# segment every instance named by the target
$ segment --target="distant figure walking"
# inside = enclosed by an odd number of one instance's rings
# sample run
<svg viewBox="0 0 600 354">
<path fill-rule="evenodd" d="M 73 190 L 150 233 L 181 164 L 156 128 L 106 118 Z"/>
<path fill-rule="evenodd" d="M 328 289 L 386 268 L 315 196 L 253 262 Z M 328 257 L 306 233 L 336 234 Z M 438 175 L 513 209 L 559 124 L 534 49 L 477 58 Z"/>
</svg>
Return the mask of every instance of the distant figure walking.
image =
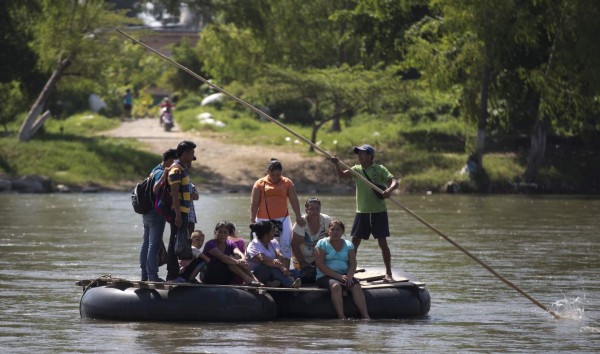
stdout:
<svg viewBox="0 0 600 354">
<path fill-rule="evenodd" d="M 133 99 L 130 89 L 126 89 L 126 92 L 123 97 L 123 102 L 124 116 L 129 119 L 133 116 L 131 115 L 132 111 Z"/>
</svg>

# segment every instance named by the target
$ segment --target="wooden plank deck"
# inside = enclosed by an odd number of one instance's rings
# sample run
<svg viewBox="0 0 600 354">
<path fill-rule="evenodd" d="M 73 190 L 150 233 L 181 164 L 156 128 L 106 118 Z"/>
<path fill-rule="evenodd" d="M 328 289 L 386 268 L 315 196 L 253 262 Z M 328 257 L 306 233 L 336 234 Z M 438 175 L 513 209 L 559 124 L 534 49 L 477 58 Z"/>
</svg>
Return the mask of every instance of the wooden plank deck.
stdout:
<svg viewBox="0 0 600 354">
<path fill-rule="evenodd" d="M 114 278 L 110 276 L 103 276 L 96 279 L 81 280 L 74 283 L 77 286 L 87 287 L 96 282 L 98 286 L 106 285 L 113 286 L 122 286 L 134 288 L 145 289 L 171 290 L 177 287 L 210 288 L 233 288 L 251 291 L 302 292 L 328 292 L 328 289 L 319 288 L 315 285 L 307 285 L 299 288 L 263 287 L 256 287 L 241 285 L 192 284 L 188 283 L 157 282 L 128 280 L 121 278 Z M 425 283 L 415 282 L 410 282 L 409 279 L 402 277 L 396 277 L 394 282 L 389 283 L 383 281 L 384 275 L 376 272 L 366 271 L 361 271 L 354 276 L 361 281 L 361 286 L 365 289 L 371 289 L 382 288 L 422 286 Z"/>
</svg>

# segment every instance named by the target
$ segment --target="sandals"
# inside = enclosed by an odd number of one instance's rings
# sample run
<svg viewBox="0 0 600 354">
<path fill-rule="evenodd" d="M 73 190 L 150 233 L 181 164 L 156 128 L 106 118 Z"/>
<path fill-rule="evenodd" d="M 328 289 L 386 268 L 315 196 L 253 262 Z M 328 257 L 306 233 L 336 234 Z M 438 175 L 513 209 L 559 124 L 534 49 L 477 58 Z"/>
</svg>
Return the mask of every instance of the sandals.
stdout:
<svg viewBox="0 0 600 354">
<path fill-rule="evenodd" d="M 383 282 L 386 283 L 390 283 L 395 282 L 395 281 L 391 275 L 385 275 L 384 279 L 383 277 Z"/>
<path fill-rule="evenodd" d="M 300 288 L 301 284 L 301 280 L 302 279 L 299 278 L 295 279 L 293 283 L 292 283 L 290 287 L 293 288 Z"/>
</svg>

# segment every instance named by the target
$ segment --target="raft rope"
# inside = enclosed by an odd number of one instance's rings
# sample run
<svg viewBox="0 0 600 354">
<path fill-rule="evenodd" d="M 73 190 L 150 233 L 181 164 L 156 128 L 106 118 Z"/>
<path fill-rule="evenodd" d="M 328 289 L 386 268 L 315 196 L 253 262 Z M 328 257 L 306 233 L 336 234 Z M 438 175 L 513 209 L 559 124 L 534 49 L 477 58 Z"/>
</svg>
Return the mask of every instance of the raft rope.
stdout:
<svg viewBox="0 0 600 354">
<path fill-rule="evenodd" d="M 83 294 L 85 294 L 89 289 L 93 287 L 100 286 L 100 282 L 103 281 L 103 282 L 107 282 L 107 279 L 112 279 L 112 275 L 110 274 L 104 274 L 93 280 L 87 285 L 83 288 Z"/>
<path fill-rule="evenodd" d="M 274 123 L 323 154 L 331 159 L 334 155 L 320 147 L 261 110 L 206 79 L 176 61 L 128 34 L 120 29 L 116 29 L 117 32 L 143 47 L 199 80 L 216 90 L 228 96 L 247 108 Z M 469 257 L 478 263 L 496 277 L 531 301 L 536 305 L 557 319 L 562 319 L 559 315 L 535 299 L 516 285 L 498 273 L 492 268 L 444 233 L 419 216 L 396 200 L 390 197 L 390 200 L 406 212 L 457 248 Z M 383 193 L 384 191 L 369 181 L 361 174 L 353 170 L 347 165 L 341 161 L 339 163 L 354 175 L 379 193 Z"/>
</svg>

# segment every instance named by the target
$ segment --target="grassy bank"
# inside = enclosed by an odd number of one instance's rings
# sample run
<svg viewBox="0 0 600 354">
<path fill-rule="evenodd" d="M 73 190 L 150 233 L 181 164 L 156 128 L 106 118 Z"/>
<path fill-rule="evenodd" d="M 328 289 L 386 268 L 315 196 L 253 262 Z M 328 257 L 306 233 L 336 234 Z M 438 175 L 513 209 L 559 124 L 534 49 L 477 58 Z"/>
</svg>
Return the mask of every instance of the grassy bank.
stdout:
<svg viewBox="0 0 600 354">
<path fill-rule="evenodd" d="M 99 137 L 95 136 L 96 132 L 114 128 L 120 124 L 119 119 L 110 119 L 92 114 L 80 114 L 63 121 L 49 119 L 44 127 L 44 131 L 38 132 L 30 142 L 19 143 L 16 134 L 0 138 L 0 171 L 10 177 L 29 175 L 45 175 L 58 184 L 73 186 L 83 186 L 94 185 L 104 188 L 121 190 L 147 173 L 148 166 L 153 165 L 161 157 L 140 150 L 138 144 L 129 140 Z M 14 126 L 13 132 L 19 127 Z"/>
<path fill-rule="evenodd" d="M 476 130 L 445 111 L 422 111 L 408 112 L 390 117 L 359 115 L 343 123 L 342 132 L 331 132 L 329 123 L 320 129 L 316 143 L 323 149 L 339 156 L 348 164 L 353 164 L 357 158 L 352 152 L 352 146 L 368 143 L 376 148 L 378 161 L 386 165 L 390 171 L 402 177 L 402 188 L 407 192 L 442 191 L 450 181 L 463 192 L 505 193 L 522 192 L 579 193 L 596 193 L 600 191 L 600 158 L 595 154 L 588 152 L 579 143 L 563 138 L 549 138 L 545 162 L 539 172 L 538 184 L 524 184 L 522 178 L 526 168 L 528 140 L 509 137 L 488 136 L 488 148 L 483 163 L 485 173 L 475 179 L 461 172 L 467 160 L 466 146 L 475 139 Z M 272 122 L 259 120 L 255 114 L 246 110 L 209 107 L 198 107 L 177 112 L 177 119 L 183 129 L 210 132 L 226 135 L 232 142 L 251 145 L 260 144 L 283 146 L 300 145 L 296 149 L 308 153 L 308 145 Z M 311 127 L 288 123 L 284 118 L 282 122 L 298 134 L 307 138 L 311 137 Z M 218 127 L 212 124 L 202 124 L 197 116 L 203 112 L 211 113 L 216 120 L 225 123 L 225 127 Z"/>
<path fill-rule="evenodd" d="M 402 177 L 402 189 L 409 192 L 442 191 L 448 182 L 452 182 L 463 192 L 509 193 L 514 191 L 568 193 L 597 193 L 599 189 L 600 159 L 596 154 L 580 150 L 576 142 L 550 141 L 544 165 L 537 186 L 520 184 L 526 165 L 526 157 L 522 151 L 527 141 L 516 141 L 506 138 L 490 137 L 489 152 L 484 158 L 485 175 L 478 184 L 466 174 L 460 172 L 466 162 L 465 141 L 474 135 L 474 131 L 449 114 L 437 114 L 434 119 L 416 119 L 409 114 L 385 118 L 362 115 L 345 122 L 341 132 L 331 132 L 326 124 L 319 132 L 317 144 L 324 149 L 339 156 L 348 164 L 354 164 L 357 158 L 352 152 L 352 146 L 369 143 L 377 149 L 376 158 L 395 174 Z M 138 143 L 130 140 L 99 137 L 96 133 L 117 127 L 121 121 L 92 114 L 80 114 L 65 120 L 49 120 L 41 131 L 29 143 L 19 143 L 16 137 L 17 125 L 11 127 L 14 134 L 0 138 L 0 173 L 13 177 L 33 174 L 47 176 L 55 182 L 72 186 L 95 185 L 104 188 L 125 190 L 146 174 L 149 166 L 153 166 L 161 156 L 143 151 Z M 308 146 L 274 123 L 259 120 L 253 113 L 245 110 L 208 107 L 198 107 L 177 111 L 175 116 L 183 130 L 193 130 L 227 139 L 235 144 L 279 146 L 309 155 Z M 204 112 L 211 113 L 215 119 L 225 123 L 224 127 L 201 123 L 197 116 Z M 282 121 L 301 136 L 310 137 L 312 128 Z"/>
</svg>

